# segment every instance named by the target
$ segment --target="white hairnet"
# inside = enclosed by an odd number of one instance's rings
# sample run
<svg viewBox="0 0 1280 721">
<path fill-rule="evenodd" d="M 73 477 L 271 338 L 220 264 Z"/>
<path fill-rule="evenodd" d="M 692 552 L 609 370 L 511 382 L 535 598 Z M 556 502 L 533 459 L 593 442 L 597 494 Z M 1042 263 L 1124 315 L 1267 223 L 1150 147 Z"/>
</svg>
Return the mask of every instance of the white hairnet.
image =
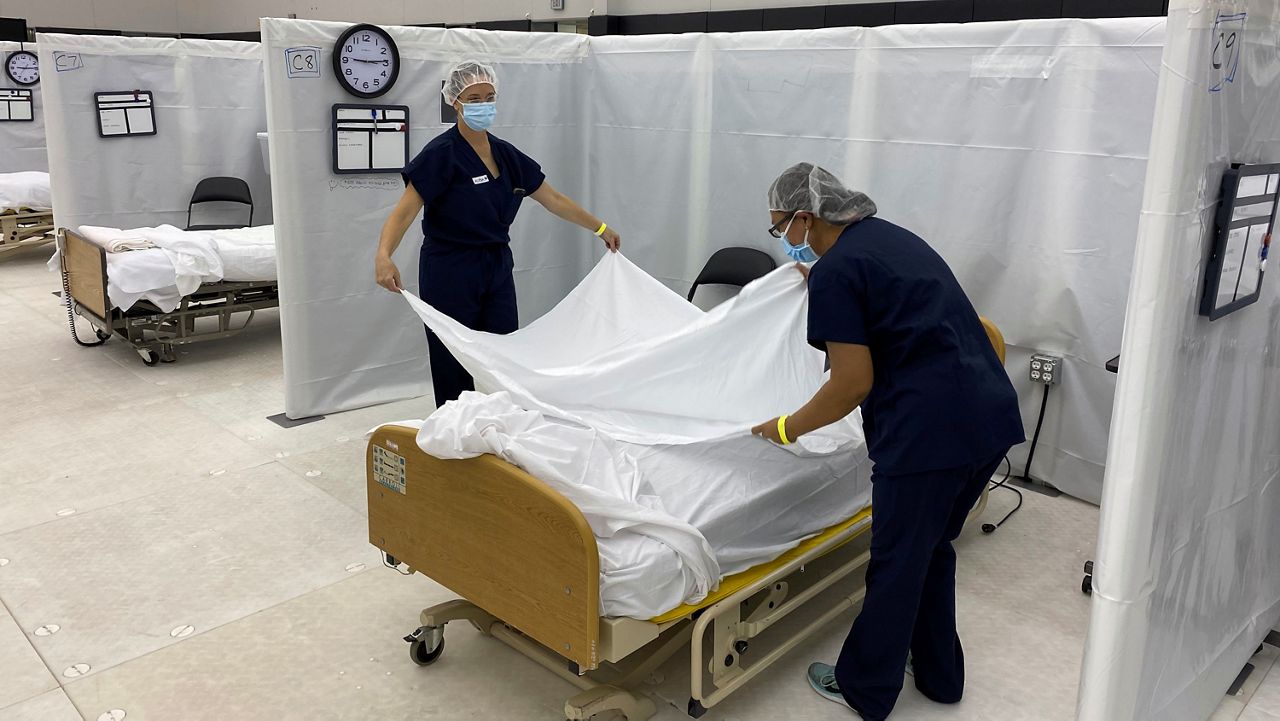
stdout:
<svg viewBox="0 0 1280 721">
<path fill-rule="evenodd" d="M 785 212 L 808 211 L 832 225 L 848 225 L 873 215 L 877 212 L 876 204 L 863 193 L 846 187 L 834 175 L 822 168 L 810 163 L 798 163 L 785 170 L 774 182 L 768 192 L 770 210 Z"/>
<path fill-rule="evenodd" d="M 497 92 L 498 84 L 496 72 L 491 66 L 475 61 L 468 60 L 460 62 L 451 69 L 446 82 L 442 90 L 446 102 L 452 106 L 468 87 L 478 84 L 485 83 L 492 84 Z"/>
</svg>

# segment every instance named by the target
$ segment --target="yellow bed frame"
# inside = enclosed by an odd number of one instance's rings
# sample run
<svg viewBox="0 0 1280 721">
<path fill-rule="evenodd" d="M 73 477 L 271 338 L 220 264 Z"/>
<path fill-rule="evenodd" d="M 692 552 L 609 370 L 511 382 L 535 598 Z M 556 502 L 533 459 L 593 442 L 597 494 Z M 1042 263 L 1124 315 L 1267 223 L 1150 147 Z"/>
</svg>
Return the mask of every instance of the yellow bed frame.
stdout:
<svg viewBox="0 0 1280 721">
<path fill-rule="evenodd" d="M 723 579 L 718 589 L 699 604 L 683 606 L 650 620 L 601 617 L 599 556 L 595 537 L 575 504 L 524 471 L 491 455 L 467 460 L 440 460 L 417 448 L 414 428 L 386 425 L 370 437 L 366 456 L 370 540 L 395 565 L 404 563 L 462 597 L 421 611 L 420 627 L 408 637 L 411 658 L 420 665 L 432 664 L 443 654 L 445 624 L 464 619 L 483 634 L 496 637 L 582 690 L 565 704 L 566 719 L 580 721 L 612 710 L 632 721 L 644 721 L 657 713 L 653 699 L 635 690 L 666 661 L 687 647 L 691 671 L 688 712 L 695 719 L 858 603 L 866 593 L 864 585 L 839 597 L 804 627 L 763 653 L 751 651 L 751 642 L 788 615 L 864 567 L 870 556 L 865 543 L 850 543 L 870 531 L 871 512 L 869 508 L 807 540 L 772 561 Z M 1004 343 L 994 325 L 983 321 L 1003 362 Z M 973 520 L 986 509 L 986 491 L 969 517 Z"/>
<path fill-rule="evenodd" d="M 52 210 L 38 210 L 26 208 L 0 210 L 0 258 L 23 248 L 33 248 L 48 244 L 54 240 L 54 223 Z"/>
</svg>

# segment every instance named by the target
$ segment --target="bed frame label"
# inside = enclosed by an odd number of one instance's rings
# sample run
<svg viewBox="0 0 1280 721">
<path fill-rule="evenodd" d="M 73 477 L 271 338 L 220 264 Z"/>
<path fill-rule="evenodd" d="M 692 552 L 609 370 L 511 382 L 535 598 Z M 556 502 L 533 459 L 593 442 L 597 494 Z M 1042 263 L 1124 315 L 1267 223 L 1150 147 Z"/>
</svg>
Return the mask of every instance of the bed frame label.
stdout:
<svg viewBox="0 0 1280 721">
<path fill-rule="evenodd" d="M 379 484 L 402 495 L 406 494 L 406 475 L 405 458 L 379 446 L 374 446 L 373 453 L 373 461 L 374 479 Z"/>
</svg>

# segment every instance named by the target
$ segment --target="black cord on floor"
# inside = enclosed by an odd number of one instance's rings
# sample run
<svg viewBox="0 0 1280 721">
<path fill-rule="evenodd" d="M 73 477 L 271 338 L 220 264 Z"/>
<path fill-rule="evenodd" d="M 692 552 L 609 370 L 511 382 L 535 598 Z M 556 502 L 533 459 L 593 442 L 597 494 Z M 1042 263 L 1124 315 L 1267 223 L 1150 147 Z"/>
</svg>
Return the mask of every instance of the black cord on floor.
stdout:
<svg viewBox="0 0 1280 721">
<path fill-rule="evenodd" d="M 1007 455 L 1004 459 L 1006 466 L 1006 471 L 1004 477 L 998 482 L 992 483 L 990 489 L 992 491 L 1003 488 L 1014 493 L 1018 498 L 1016 506 L 1003 517 L 1000 521 L 995 524 L 984 524 L 982 527 L 983 533 L 990 534 L 999 528 L 1017 512 L 1021 509 L 1024 499 L 1022 492 L 1018 489 L 1007 485 L 1012 473 L 1012 465 Z"/>
</svg>

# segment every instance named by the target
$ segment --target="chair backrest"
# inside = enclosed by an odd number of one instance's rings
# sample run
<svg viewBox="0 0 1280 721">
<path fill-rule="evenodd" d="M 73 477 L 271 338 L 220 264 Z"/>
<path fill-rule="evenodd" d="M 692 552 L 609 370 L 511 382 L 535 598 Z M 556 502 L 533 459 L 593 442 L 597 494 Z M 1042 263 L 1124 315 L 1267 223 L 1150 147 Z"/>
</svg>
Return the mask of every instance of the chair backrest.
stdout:
<svg viewBox="0 0 1280 721">
<path fill-rule="evenodd" d="M 692 301 L 697 289 L 701 285 L 729 285 L 742 287 L 776 269 L 777 265 L 774 259 L 766 253 L 755 249 L 742 247 L 731 247 L 718 250 L 710 258 L 697 277 L 688 294 L 688 300 Z"/>
<path fill-rule="evenodd" d="M 993 346 L 1002 365 L 1005 363 L 1006 355 L 1006 344 L 1003 335 L 997 326 L 990 320 L 984 317 L 979 318 L 989 339 Z"/>
<path fill-rule="evenodd" d="M 245 226 L 252 225 L 253 209 L 253 202 L 250 188 L 247 182 L 240 178 L 223 176 L 203 178 L 197 185 L 189 201 L 187 225 L 190 229 L 192 209 L 196 204 L 210 202 L 227 202 L 247 205 L 249 210 L 249 219 Z"/>
</svg>

